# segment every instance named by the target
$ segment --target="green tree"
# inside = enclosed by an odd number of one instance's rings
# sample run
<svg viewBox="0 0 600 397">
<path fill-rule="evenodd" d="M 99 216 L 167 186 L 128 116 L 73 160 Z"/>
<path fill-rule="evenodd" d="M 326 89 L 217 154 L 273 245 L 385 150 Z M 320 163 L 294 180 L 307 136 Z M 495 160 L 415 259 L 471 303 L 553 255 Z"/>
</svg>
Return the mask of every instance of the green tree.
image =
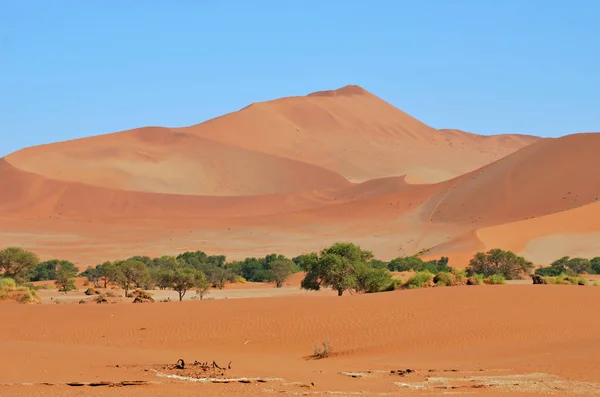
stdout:
<svg viewBox="0 0 600 397">
<path fill-rule="evenodd" d="M 215 267 L 210 269 L 206 275 L 210 283 L 215 287 L 222 290 L 227 282 L 235 282 L 237 278 L 235 274 L 228 270 L 224 268 L 219 267 Z"/>
<path fill-rule="evenodd" d="M 109 283 L 110 284 L 119 282 L 119 273 L 116 262 L 107 261 L 97 266 L 99 279 L 103 282 L 103 288 L 107 288 Z"/>
<path fill-rule="evenodd" d="M 370 266 L 359 266 L 355 268 L 356 274 L 356 291 L 359 292 L 373 293 L 381 291 L 392 283 L 392 278 L 390 272 L 385 268 L 374 268 Z"/>
<path fill-rule="evenodd" d="M 600 274 L 600 257 L 596 257 L 591 260 L 591 264 L 592 272 L 595 274 Z"/>
<path fill-rule="evenodd" d="M 168 271 L 168 278 L 171 288 L 177 292 L 179 297 L 179 301 L 181 301 L 189 289 L 197 288 L 204 275 L 200 270 L 197 270 L 190 267 L 182 267 L 180 266 L 173 270 Z"/>
<path fill-rule="evenodd" d="M 424 263 L 422 259 L 416 256 L 411 256 L 407 257 L 401 257 L 393 259 L 388 265 L 388 269 L 391 271 L 396 271 L 400 272 L 413 270 L 418 271 L 423 267 Z"/>
<path fill-rule="evenodd" d="M 277 288 L 281 288 L 286 279 L 294 272 L 295 265 L 292 261 L 285 259 L 278 259 L 270 264 L 270 277 L 275 284 Z"/>
<path fill-rule="evenodd" d="M 75 290 L 74 276 L 75 278 L 78 271 L 76 267 L 71 263 L 67 261 L 61 261 L 57 266 L 55 272 L 55 283 L 59 289 L 59 291 L 66 293 L 71 290 Z"/>
<path fill-rule="evenodd" d="M 478 274 L 482 274 L 486 277 L 494 275 L 502 275 L 508 280 L 519 279 L 533 270 L 533 264 L 522 257 L 517 255 L 510 251 L 506 251 L 499 249 L 493 249 L 485 253 L 481 252 L 476 253 L 469 263 L 467 269 L 468 275 Z"/>
<path fill-rule="evenodd" d="M 578 275 L 584 273 L 590 273 L 594 272 L 592 261 L 584 258 L 570 258 L 569 256 L 565 256 L 554 261 L 549 266 L 536 269 L 535 273 L 544 276 L 558 276 L 562 274 L 566 274 L 572 276 Z"/>
<path fill-rule="evenodd" d="M 0 274 L 4 277 L 14 279 L 17 284 L 21 283 L 24 279 L 29 271 L 35 267 L 39 262 L 38 256 L 34 253 L 23 249 L 19 247 L 9 247 L 0 251 Z"/>
<path fill-rule="evenodd" d="M 127 260 L 116 263 L 117 271 L 117 279 L 124 291 L 127 298 L 128 292 L 132 287 L 132 286 L 141 284 L 150 275 L 147 267 L 144 262 L 133 260 Z"/>
<path fill-rule="evenodd" d="M 351 243 L 335 243 L 330 247 L 323 250 L 317 255 L 310 255 L 305 257 L 302 262 L 302 266 L 306 269 L 307 273 L 300 286 L 305 289 L 318 290 L 322 287 L 330 287 L 338 292 L 338 296 L 342 296 L 344 291 L 355 289 L 358 283 L 357 276 L 358 268 L 365 266 L 373 259 L 373 255 L 371 251 L 363 250 L 358 246 Z"/>
<path fill-rule="evenodd" d="M 592 271 L 591 261 L 589 259 L 581 258 L 571 258 L 567 263 L 567 268 L 570 274 L 575 275 L 579 275 L 583 273 L 591 273 Z"/>
<path fill-rule="evenodd" d="M 78 273 L 77 267 L 71 262 L 63 260 L 54 259 L 48 261 L 42 262 L 36 265 L 29 273 L 29 281 L 35 282 L 37 281 L 56 280 L 57 269 L 60 268 L 67 269 L 72 272 Z"/>
<path fill-rule="evenodd" d="M 79 275 L 85 277 L 86 277 L 89 281 L 93 283 L 94 287 L 99 288 L 100 286 L 99 282 L 100 280 L 100 273 L 98 267 L 94 267 L 88 266 L 85 271 L 84 271 Z"/>
<path fill-rule="evenodd" d="M 196 293 L 199 297 L 201 301 L 208 292 L 210 287 L 210 283 L 207 278 L 205 274 L 201 271 L 199 271 L 196 280 L 196 286 L 195 284 Z"/>
</svg>

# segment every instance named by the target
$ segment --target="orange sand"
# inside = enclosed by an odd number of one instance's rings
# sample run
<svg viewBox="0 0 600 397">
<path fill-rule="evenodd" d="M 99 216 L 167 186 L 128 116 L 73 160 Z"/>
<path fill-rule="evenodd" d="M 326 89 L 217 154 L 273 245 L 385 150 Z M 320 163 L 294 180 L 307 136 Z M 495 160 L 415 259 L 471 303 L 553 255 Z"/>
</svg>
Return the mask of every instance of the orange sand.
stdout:
<svg viewBox="0 0 600 397">
<path fill-rule="evenodd" d="M 173 363 L 178 359 L 225 362 L 233 361 L 230 376 L 271 377 L 285 378 L 285 384 L 272 382 L 256 386 L 196 385 L 198 392 L 228 389 L 233 395 L 261 394 L 260 389 L 298 391 L 291 382 L 314 383 L 313 392 L 329 390 L 388 392 L 404 395 L 394 381 L 418 381 L 417 377 L 401 380 L 386 375 L 371 379 L 353 379 L 339 372 L 412 368 L 420 372 L 457 370 L 456 376 L 465 376 L 468 370 L 487 376 L 541 373 L 558 376 L 562 381 L 597 382 L 600 322 L 582 302 L 594 302 L 600 298 L 600 287 L 507 285 L 503 286 L 454 287 L 341 297 L 291 297 L 160 303 L 141 305 L 49 305 L 34 306 L 12 305 L 4 309 L 0 326 L 0 383 L 142 380 L 167 382 L 144 369 L 153 364 Z M 321 360 L 307 360 L 315 343 L 329 338 L 337 355 Z M 190 386 L 169 382 L 151 386 L 161 395 L 176 395 Z M 31 389 L 0 386 L 1 396 L 8 390 L 24 392 Z M 63 390 L 58 386 L 43 386 L 42 391 Z"/>
<path fill-rule="evenodd" d="M 435 130 L 357 86 L 252 104 L 242 110 L 193 126 L 178 128 L 149 127 L 24 149 L 0 160 L 0 234 L 3 246 L 17 245 L 37 251 L 42 259 L 59 258 L 73 260 L 80 268 L 134 255 L 156 256 L 198 249 L 236 259 L 275 252 L 293 256 L 341 241 L 353 241 L 385 260 L 426 250 L 425 259 L 449 256 L 452 266 L 464 267 L 475 251 L 497 247 L 512 249 L 541 265 L 563 255 L 600 256 L 599 181 L 596 165 L 600 134 L 576 134 L 553 140 L 521 135 L 482 136 L 457 130 Z M 541 394 L 543 384 L 563 393 L 600 389 L 583 382 L 597 381 L 600 322 L 586 303 L 599 300 L 600 287 L 518 285 L 440 288 L 337 298 L 327 292 L 300 292 L 301 273 L 280 290 L 250 283 L 213 292 L 215 300 L 145 305 L 3 305 L 0 320 L 0 396 L 49 395 L 80 395 L 84 389 L 63 386 L 24 386 L 11 383 L 144 379 L 160 382 L 153 386 L 93 389 L 94 395 L 128 396 L 255 395 L 336 391 L 366 395 L 438 395 L 451 389 L 430 389 L 407 390 L 392 382 L 418 382 L 427 378 L 512 375 L 524 377 L 516 388 L 459 389 L 485 396 Z M 188 384 L 156 377 L 147 366 L 174 362 L 179 358 L 233 362 L 232 375 L 284 377 L 286 381 L 261 384 Z M 337 355 L 324 360 L 307 361 L 314 344 L 330 337 Z M 390 369 L 416 368 L 416 376 L 390 378 Z M 357 379 L 339 372 L 381 370 Z M 58 294 L 44 292 L 46 299 L 60 299 Z M 538 377 L 556 376 L 551 382 Z"/>
</svg>

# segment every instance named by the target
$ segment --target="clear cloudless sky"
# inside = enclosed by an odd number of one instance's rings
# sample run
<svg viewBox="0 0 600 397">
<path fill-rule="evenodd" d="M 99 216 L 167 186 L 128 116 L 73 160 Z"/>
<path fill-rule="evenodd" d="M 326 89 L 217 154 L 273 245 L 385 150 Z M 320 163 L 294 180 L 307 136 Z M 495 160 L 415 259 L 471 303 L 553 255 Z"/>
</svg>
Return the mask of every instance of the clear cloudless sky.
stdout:
<svg viewBox="0 0 600 397">
<path fill-rule="evenodd" d="M 0 156 L 27 146 L 151 125 L 180 126 L 194 124 L 242 108 L 249 103 L 357 84 L 435 128 L 457 128 L 482 134 L 513 133 L 556 136 L 579 132 L 600 131 L 600 0 L 392 0 L 388 1 L 370 0 L 89 0 L 0 0 Z"/>
</svg>

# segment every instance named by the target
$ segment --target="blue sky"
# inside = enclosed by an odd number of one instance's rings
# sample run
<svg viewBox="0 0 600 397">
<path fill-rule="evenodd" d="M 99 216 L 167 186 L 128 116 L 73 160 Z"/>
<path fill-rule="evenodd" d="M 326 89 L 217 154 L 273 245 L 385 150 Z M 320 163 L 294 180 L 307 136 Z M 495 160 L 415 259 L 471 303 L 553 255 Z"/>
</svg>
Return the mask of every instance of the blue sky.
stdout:
<svg viewBox="0 0 600 397">
<path fill-rule="evenodd" d="M 600 130 L 600 0 L 511 0 L 493 1 L 470 0 L 368 1 L 338 0 L 271 1 L 183 0 L 89 0 L 2 0 L 0 4 L 0 156 L 26 146 L 150 125 L 179 126 L 194 124 L 243 107 L 252 102 L 358 84 L 435 128 L 458 128 L 483 134 L 522 133 L 549 136 Z"/>
</svg>

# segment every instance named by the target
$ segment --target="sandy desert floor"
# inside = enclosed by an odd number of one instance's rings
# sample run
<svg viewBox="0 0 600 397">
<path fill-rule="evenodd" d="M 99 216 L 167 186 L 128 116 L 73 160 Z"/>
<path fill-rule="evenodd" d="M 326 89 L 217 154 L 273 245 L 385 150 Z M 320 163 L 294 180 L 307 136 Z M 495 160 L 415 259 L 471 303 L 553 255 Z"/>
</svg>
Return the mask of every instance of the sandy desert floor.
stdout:
<svg viewBox="0 0 600 397">
<path fill-rule="evenodd" d="M 600 299 L 600 288 L 588 286 L 522 285 L 452 287 L 347 296 L 287 296 L 251 299 L 224 299 L 131 305 L 3 305 L 0 327 L 0 396 L 49 395 L 100 395 L 133 396 L 147 394 L 168 396 L 205 395 L 501 395 L 571 395 L 600 394 L 600 346 L 598 342 L 600 323 L 593 304 Z M 189 363 L 214 361 L 224 368 L 231 362 L 231 369 L 224 371 L 227 379 L 251 378 L 247 384 L 234 379 L 230 383 L 194 382 L 160 376 L 167 374 L 186 376 L 192 373 L 168 369 L 180 358 Z M 67 386 L 72 382 L 101 382 L 144 381 L 149 384 L 118 387 Z M 310 359 L 314 345 L 325 340 L 331 341 L 333 355 L 320 360 Z M 404 374 L 390 372 L 408 369 L 415 371 Z"/>
</svg>

